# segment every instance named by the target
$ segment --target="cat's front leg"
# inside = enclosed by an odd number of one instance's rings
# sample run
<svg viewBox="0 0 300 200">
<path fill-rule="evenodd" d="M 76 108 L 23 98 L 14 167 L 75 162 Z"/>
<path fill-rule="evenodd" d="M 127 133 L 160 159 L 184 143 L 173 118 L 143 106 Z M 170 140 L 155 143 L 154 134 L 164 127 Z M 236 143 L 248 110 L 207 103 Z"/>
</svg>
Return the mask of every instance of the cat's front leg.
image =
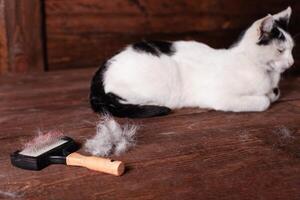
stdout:
<svg viewBox="0 0 300 200">
<path fill-rule="evenodd" d="M 227 97 L 226 99 L 222 99 L 222 103 L 221 100 L 216 106 L 216 110 L 230 111 L 237 112 L 259 112 L 264 111 L 269 108 L 270 104 L 270 100 L 268 96 L 263 95 L 261 96 L 235 96 Z"/>
<path fill-rule="evenodd" d="M 278 100 L 280 96 L 280 91 L 278 87 L 274 88 L 271 92 L 270 91 L 267 95 L 269 98 L 271 102 L 272 103 Z"/>
</svg>

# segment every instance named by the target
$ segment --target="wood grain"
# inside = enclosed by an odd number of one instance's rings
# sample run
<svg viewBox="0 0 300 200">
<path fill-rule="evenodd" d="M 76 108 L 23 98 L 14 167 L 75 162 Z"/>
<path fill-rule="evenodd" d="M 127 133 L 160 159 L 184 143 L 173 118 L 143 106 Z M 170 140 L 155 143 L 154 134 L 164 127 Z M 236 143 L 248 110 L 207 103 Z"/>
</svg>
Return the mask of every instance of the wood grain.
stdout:
<svg viewBox="0 0 300 200">
<path fill-rule="evenodd" d="M 5 16 L 5 9 L 4 0 L 0 0 L 0 75 L 7 72 L 8 70 L 8 56 L 7 39 L 7 34 Z"/>
<path fill-rule="evenodd" d="M 191 0 L 187 1 L 153 0 L 120 0 L 108 1 L 86 0 L 60 1 L 61 0 L 45 0 L 48 51 L 49 61 L 49 70 L 60 69 L 71 67 L 85 67 L 98 66 L 101 60 L 107 59 L 107 57 L 122 48 L 127 44 L 143 39 L 155 39 L 178 40 L 188 39 L 201 41 L 217 47 L 226 47 L 236 39 L 241 31 L 249 26 L 253 21 L 270 13 L 275 13 L 284 9 L 290 4 L 294 9 L 291 29 L 291 33 L 299 33 L 300 29 L 298 25 L 300 18 L 300 2 L 295 0 L 279 0 L 247 1 L 230 0 L 226 1 L 218 0 Z M 294 53 L 298 57 L 299 49 Z"/>
<path fill-rule="evenodd" d="M 4 71 L 15 72 L 22 73 L 28 71 L 44 71 L 44 57 L 42 39 L 42 31 L 41 4 L 40 0 L 1 0 L 2 10 L 1 14 L 3 23 L 0 22 L 3 32 L 0 34 L 5 34 L 7 42 L 2 43 L 2 48 L 7 50 L 7 54 L 5 55 L 8 65 L 3 65 Z"/>
<path fill-rule="evenodd" d="M 15 168 L 9 164 L 9 154 L 19 148 L 35 135 L 38 128 L 45 130 L 58 129 L 63 131 L 78 141 L 83 142 L 95 133 L 95 124 L 99 118 L 88 106 L 89 80 L 96 69 L 82 69 L 44 73 L 33 73 L 25 76 L 15 75 L 7 75 L 0 78 L 0 163 L 0 199 L 28 199 L 32 200 L 51 199 L 79 200 L 84 199 L 238 199 L 281 199 L 298 200 L 300 195 L 300 88 L 300 77 L 285 77 L 281 85 L 282 98 L 267 111 L 260 113 L 226 113 L 193 108 L 177 110 L 169 116 L 146 119 L 128 120 L 141 125 L 137 138 L 137 146 L 125 154 L 114 159 L 124 161 L 127 165 L 126 173 L 121 177 L 116 177 L 95 172 L 86 169 L 59 165 L 50 166 L 39 172 L 28 171 Z M 117 119 L 120 123 L 124 123 L 128 119 Z"/>
<path fill-rule="evenodd" d="M 300 32 L 298 24 L 300 19 L 300 2 L 296 0 L 276 0 L 250 1 L 244 2 L 236 0 L 223 1 L 219 0 L 192 0 L 188 1 L 162 0 L 116 0 L 110 1 L 88 0 L 74 0 L 70 1 L 52 0 L 0 0 L 0 73 L 15 72 L 37 71 L 76 68 L 94 67 L 130 43 L 144 39 L 181 40 L 195 40 L 206 43 L 214 47 L 222 48 L 227 47 L 236 39 L 241 31 L 247 27 L 255 20 L 264 16 L 268 13 L 275 13 L 286 8 L 289 4 L 293 9 L 293 13 L 291 25 L 291 33 L 296 34 Z M 299 60 L 300 50 L 297 44 L 294 52 L 295 58 Z M 299 69 L 295 68 L 291 73 L 300 73 Z M 300 37 L 294 38 L 298 44 Z M 256 6 L 258 5 L 269 5 L 267 6 Z"/>
</svg>

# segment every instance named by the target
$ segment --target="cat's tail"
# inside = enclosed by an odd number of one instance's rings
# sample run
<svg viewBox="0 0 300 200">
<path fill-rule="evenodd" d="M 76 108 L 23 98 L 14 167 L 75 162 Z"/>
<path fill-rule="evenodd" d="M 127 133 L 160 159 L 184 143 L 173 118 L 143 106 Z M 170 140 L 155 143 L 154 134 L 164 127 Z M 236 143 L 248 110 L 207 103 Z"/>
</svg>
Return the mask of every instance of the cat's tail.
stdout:
<svg viewBox="0 0 300 200">
<path fill-rule="evenodd" d="M 103 73 L 106 68 L 104 64 L 95 74 L 93 78 L 91 83 L 90 94 L 90 101 L 91 107 L 95 112 L 102 113 L 110 113 L 115 116 L 119 117 L 140 118 L 144 118 L 158 116 L 166 115 L 170 113 L 171 109 L 167 107 L 152 105 L 145 105 L 123 104 L 119 102 L 123 99 L 112 93 L 105 93 L 104 89 L 103 80 Z"/>
</svg>

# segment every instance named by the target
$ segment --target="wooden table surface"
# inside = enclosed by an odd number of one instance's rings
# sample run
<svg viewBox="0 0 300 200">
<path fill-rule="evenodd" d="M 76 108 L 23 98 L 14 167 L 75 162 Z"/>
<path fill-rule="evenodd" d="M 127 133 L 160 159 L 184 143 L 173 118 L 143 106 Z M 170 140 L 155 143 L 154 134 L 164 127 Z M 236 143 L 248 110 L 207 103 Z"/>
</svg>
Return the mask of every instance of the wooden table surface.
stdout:
<svg viewBox="0 0 300 200">
<path fill-rule="evenodd" d="M 168 116 L 147 119 L 129 120 L 142 126 L 137 135 L 137 146 L 120 157 L 113 157 L 125 161 L 127 168 L 126 173 L 120 177 L 116 177 L 99 173 L 76 167 L 67 167 L 63 165 L 52 165 L 40 171 L 27 171 L 13 167 L 10 163 L 9 154 L 14 151 L 21 148 L 23 143 L 29 140 L 36 134 L 38 129 L 47 130 L 58 129 L 63 131 L 78 141 L 83 142 L 95 133 L 95 124 L 99 118 L 88 106 L 89 81 L 95 69 L 53 72 L 25 75 L 9 75 L 0 78 L 0 199 L 28 199 L 33 200 L 42 199 L 63 200 L 104 199 L 217 199 L 281 199 L 285 200 L 300 199 L 300 77 L 292 77 L 284 79 L 281 86 L 282 98 L 267 111 L 260 113 L 227 113 L 196 109 L 186 109 L 178 110 Z M 117 119 L 121 124 L 128 119 Z"/>
</svg>

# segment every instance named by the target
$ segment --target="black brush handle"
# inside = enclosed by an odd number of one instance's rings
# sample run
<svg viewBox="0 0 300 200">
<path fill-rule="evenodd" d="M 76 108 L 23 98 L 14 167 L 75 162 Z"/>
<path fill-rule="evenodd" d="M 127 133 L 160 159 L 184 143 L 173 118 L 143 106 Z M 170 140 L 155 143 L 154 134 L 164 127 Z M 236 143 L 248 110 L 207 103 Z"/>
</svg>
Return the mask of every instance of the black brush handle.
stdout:
<svg viewBox="0 0 300 200">
<path fill-rule="evenodd" d="M 51 164 L 66 164 L 66 157 L 71 153 L 79 149 L 79 146 L 72 138 L 66 137 L 61 138 L 67 141 L 67 142 L 37 156 L 32 156 L 24 155 L 20 154 L 20 150 L 15 152 L 10 155 L 12 165 L 13 165 L 20 168 L 30 170 L 40 170 L 46 167 Z"/>
<path fill-rule="evenodd" d="M 66 156 L 49 156 L 49 162 L 52 164 L 66 164 Z"/>
</svg>

